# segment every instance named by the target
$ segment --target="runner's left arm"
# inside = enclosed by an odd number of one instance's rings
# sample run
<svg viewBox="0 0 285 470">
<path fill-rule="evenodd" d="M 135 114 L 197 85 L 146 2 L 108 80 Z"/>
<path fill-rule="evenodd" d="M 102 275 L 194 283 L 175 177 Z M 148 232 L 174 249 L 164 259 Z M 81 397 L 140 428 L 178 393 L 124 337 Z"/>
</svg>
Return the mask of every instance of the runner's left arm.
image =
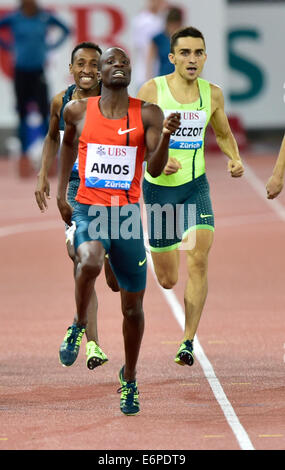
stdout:
<svg viewBox="0 0 285 470">
<path fill-rule="evenodd" d="M 228 170 L 233 177 L 238 177 L 242 176 L 244 169 L 237 144 L 237 143 L 232 133 L 224 108 L 224 99 L 223 94 L 220 88 L 211 84 L 212 96 L 212 105 L 213 113 L 210 122 L 212 126 L 216 136 L 216 140 L 219 147 L 224 154 L 228 156 L 230 160 L 228 163 Z"/>
<path fill-rule="evenodd" d="M 283 188 L 284 181 L 285 165 L 285 135 L 284 135 L 276 162 L 271 176 L 268 180 L 266 185 L 267 195 L 267 199 L 273 199 L 279 195 Z"/>
</svg>

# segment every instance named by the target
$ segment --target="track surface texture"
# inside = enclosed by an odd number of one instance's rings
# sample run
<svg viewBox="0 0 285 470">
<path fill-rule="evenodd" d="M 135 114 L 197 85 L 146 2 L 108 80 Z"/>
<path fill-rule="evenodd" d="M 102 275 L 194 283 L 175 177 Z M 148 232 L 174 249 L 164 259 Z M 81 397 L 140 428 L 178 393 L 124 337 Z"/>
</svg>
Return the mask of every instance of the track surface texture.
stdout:
<svg viewBox="0 0 285 470">
<path fill-rule="evenodd" d="M 64 368 L 59 364 L 58 349 L 75 311 L 72 265 L 65 248 L 64 227 L 56 207 L 56 180 L 52 179 L 51 198 L 46 214 L 39 213 L 34 197 L 35 179 L 22 180 L 17 177 L 14 161 L 0 159 L 0 209 L 1 264 L 0 279 L 1 305 L 0 391 L 0 450 L 223 450 L 283 450 L 285 441 L 284 347 L 285 341 L 284 323 L 285 291 L 284 287 L 285 191 L 275 201 L 266 201 L 265 183 L 272 171 L 276 155 L 248 154 L 244 157 L 245 175 L 239 179 L 232 179 L 227 172 L 227 161 L 223 155 L 207 155 L 207 170 L 216 222 L 214 242 L 209 259 L 209 292 L 195 341 L 196 361 L 193 367 L 182 367 L 174 363 L 174 358 L 183 334 L 183 294 L 186 278 L 186 266 L 182 251 L 179 283 L 172 291 L 165 291 L 158 286 L 148 259 L 148 281 L 144 305 L 146 325 L 137 371 L 141 408 L 140 414 L 134 417 L 124 416 L 119 410 L 118 373 L 124 361 L 122 331 L 122 318 L 119 295 L 108 290 L 103 272 L 97 282 L 99 305 L 98 319 L 100 342 L 109 359 L 109 363 L 90 372 L 85 365 L 85 338 L 76 362 L 72 367 Z"/>
</svg>

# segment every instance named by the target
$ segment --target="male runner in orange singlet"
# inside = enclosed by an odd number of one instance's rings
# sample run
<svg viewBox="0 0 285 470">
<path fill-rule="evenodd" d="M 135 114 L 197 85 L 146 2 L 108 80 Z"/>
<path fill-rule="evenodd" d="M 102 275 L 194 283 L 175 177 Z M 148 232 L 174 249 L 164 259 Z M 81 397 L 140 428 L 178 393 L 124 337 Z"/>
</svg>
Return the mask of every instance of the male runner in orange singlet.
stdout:
<svg viewBox="0 0 285 470">
<path fill-rule="evenodd" d="M 142 164 L 145 157 L 148 164 L 148 170 L 154 178 L 161 173 L 167 161 L 170 135 L 180 126 L 180 115 L 174 112 L 165 119 L 159 106 L 129 97 L 128 91 L 131 75 L 130 59 L 121 48 L 110 48 L 101 56 L 99 67 L 102 84 L 101 97 L 97 97 L 70 102 L 66 107 L 64 115 L 66 125 L 61 152 L 61 161 L 57 201 L 62 218 L 68 224 L 75 220 L 76 226 L 74 243 L 79 261 L 76 273 L 76 287 L 77 323 L 72 326 L 74 335 L 73 350 L 71 350 L 65 338 L 60 348 L 60 360 L 65 361 L 67 356 L 77 357 L 80 345 L 87 323 L 87 309 L 94 283 L 102 268 L 105 254 L 109 253 L 109 260 L 120 287 L 125 355 L 125 364 L 120 371 L 121 394 L 120 407 L 123 414 L 134 415 L 140 411 L 136 378 L 136 369 L 144 327 L 143 300 L 146 282 L 146 257 L 139 205 Z M 73 210 L 66 200 L 66 190 L 71 169 L 77 154 L 78 147 L 80 185 L 76 199 L 80 204 Z"/>
</svg>

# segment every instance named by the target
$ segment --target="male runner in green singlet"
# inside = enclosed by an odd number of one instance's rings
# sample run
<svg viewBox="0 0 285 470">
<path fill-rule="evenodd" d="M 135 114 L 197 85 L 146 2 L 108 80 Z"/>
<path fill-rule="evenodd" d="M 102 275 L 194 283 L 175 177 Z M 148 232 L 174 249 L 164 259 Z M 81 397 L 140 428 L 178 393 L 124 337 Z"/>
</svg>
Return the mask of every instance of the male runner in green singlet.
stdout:
<svg viewBox="0 0 285 470">
<path fill-rule="evenodd" d="M 209 187 L 205 172 L 204 141 L 206 126 L 210 122 L 215 132 L 217 142 L 221 150 L 229 157 L 228 170 L 233 177 L 241 177 L 244 171 L 237 145 L 230 128 L 224 109 L 224 99 L 220 88 L 199 77 L 206 60 L 205 40 L 201 32 L 192 26 L 176 31 L 171 38 L 171 51 L 168 58 L 175 65 L 175 71 L 171 74 L 155 78 L 145 83 L 138 92 L 138 98 L 159 105 L 166 115 L 174 111 L 181 113 L 181 126 L 172 137 L 169 147 L 169 159 L 162 174 L 153 179 L 146 169 L 143 185 L 144 200 L 147 207 L 150 248 L 158 281 L 166 289 L 172 288 L 178 280 L 179 258 L 179 249 L 184 247 L 187 257 L 188 278 L 184 296 L 185 310 L 185 328 L 183 340 L 174 361 L 181 365 L 192 365 L 194 361 L 193 340 L 196 333 L 206 298 L 208 288 L 207 277 L 208 255 L 213 241 L 214 217 L 209 192 Z M 154 230 L 155 218 L 153 208 L 158 204 L 163 208 L 166 204 L 172 208 L 174 235 L 167 231 L 167 213 L 163 214 L 161 231 Z"/>
</svg>

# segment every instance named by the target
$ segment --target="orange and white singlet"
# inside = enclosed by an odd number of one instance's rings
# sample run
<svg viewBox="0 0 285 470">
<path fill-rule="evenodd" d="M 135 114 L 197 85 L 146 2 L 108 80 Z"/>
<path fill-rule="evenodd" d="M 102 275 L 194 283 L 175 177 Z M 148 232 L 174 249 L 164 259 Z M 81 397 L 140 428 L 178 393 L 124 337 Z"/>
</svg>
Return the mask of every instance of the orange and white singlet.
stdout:
<svg viewBox="0 0 285 470">
<path fill-rule="evenodd" d="M 141 115 L 142 100 L 129 97 L 129 103 L 128 114 L 120 119 L 108 119 L 103 116 L 99 107 L 100 96 L 88 98 L 85 122 L 82 133 L 79 139 L 79 147 L 78 151 L 80 184 L 76 199 L 81 204 L 112 206 L 111 198 L 116 196 L 117 205 L 121 206 L 130 203 L 137 203 L 140 197 L 141 189 L 140 181 L 142 174 L 142 165 L 145 153 L 145 147 L 144 128 Z"/>
</svg>

